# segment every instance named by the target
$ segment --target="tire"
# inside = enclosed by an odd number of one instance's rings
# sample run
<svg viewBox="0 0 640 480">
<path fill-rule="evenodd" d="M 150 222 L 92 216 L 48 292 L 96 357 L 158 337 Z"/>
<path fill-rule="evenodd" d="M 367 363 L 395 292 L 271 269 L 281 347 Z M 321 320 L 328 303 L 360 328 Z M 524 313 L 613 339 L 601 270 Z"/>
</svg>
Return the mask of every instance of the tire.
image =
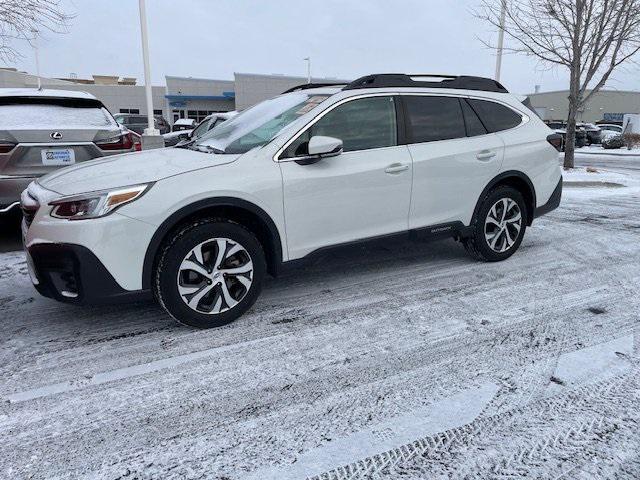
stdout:
<svg viewBox="0 0 640 480">
<path fill-rule="evenodd" d="M 255 303 L 261 291 L 266 271 L 265 255 L 262 246 L 254 234 L 243 226 L 223 219 L 209 218 L 196 221 L 183 227 L 167 239 L 160 251 L 153 279 L 153 293 L 160 305 L 178 322 L 197 328 L 209 328 L 223 326 L 239 318 Z"/>
<path fill-rule="evenodd" d="M 479 260 L 492 262 L 505 260 L 515 253 L 521 244 L 526 228 L 527 209 L 522 194 L 517 190 L 508 186 L 498 186 L 489 192 L 482 201 L 477 213 L 472 220 L 470 236 L 462 240 L 465 248 L 472 256 Z M 505 204 L 507 208 L 507 215 L 502 214 Z"/>
</svg>

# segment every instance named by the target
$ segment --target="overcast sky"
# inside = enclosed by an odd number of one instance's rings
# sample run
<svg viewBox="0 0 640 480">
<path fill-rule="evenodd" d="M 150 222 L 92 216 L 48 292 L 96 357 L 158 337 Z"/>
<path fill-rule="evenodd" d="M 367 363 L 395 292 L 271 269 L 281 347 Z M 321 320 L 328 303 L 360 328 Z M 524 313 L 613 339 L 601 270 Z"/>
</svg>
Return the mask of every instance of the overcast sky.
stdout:
<svg viewBox="0 0 640 480">
<path fill-rule="evenodd" d="M 152 75 L 154 84 L 165 85 L 164 75 L 233 79 L 233 72 L 299 75 L 306 76 L 304 57 L 311 56 L 313 75 L 349 79 L 370 73 L 391 72 L 467 74 L 493 76 L 495 68 L 495 54 L 484 47 L 478 39 L 496 40 L 497 33 L 472 15 L 477 0 L 147 0 Z M 41 71 L 43 76 L 67 76 L 72 72 L 83 78 L 94 74 L 110 74 L 143 78 L 137 0 L 64 0 L 65 10 L 75 14 L 68 34 L 59 35 L 47 33 L 41 41 Z M 504 58 L 502 82 L 513 92 L 530 93 L 538 83 L 546 91 L 567 88 L 567 76 L 563 70 L 548 70 L 531 58 L 508 55 Z M 640 69 L 633 67 L 616 75 L 608 88 L 640 90 Z M 24 57 L 14 67 L 34 73 L 35 65 L 31 48 L 25 44 L 15 44 Z"/>
</svg>

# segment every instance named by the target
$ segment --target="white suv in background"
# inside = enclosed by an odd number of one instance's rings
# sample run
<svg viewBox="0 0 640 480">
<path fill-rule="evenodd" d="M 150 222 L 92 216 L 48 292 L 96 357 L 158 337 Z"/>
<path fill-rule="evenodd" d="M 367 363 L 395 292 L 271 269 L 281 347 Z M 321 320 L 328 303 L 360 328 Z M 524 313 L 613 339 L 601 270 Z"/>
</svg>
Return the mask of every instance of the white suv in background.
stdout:
<svg viewBox="0 0 640 480">
<path fill-rule="evenodd" d="M 221 326 L 241 316 L 257 299 L 266 273 L 276 275 L 282 264 L 306 257 L 322 249 L 392 234 L 456 237 L 475 258 L 487 261 L 505 260 L 516 251 L 533 219 L 559 206 L 562 184 L 557 149 L 562 141 L 532 112 L 494 80 L 475 77 L 438 77 L 383 74 L 364 77 L 346 85 L 304 85 L 250 108 L 187 146 L 106 158 L 57 171 L 32 183 L 22 196 L 24 242 L 33 283 L 42 294 L 63 301 L 82 304 L 131 298 L 150 293 L 176 320 L 197 327 Z"/>
</svg>

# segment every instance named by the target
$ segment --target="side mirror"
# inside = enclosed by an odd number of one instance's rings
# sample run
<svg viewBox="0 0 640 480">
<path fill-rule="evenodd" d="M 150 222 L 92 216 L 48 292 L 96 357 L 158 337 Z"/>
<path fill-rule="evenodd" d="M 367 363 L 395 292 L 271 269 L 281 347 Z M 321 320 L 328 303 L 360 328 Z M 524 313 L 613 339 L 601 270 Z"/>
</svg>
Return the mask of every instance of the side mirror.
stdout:
<svg viewBox="0 0 640 480">
<path fill-rule="evenodd" d="M 308 156 L 298 160 L 295 162 L 301 165 L 307 165 L 316 163 L 324 158 L 336 156 L 341 154 L 343 150 L 343 141 L 334 137 L 320 136 L 313 136 L 310 140 L 308 146 Z"/>
</svg>

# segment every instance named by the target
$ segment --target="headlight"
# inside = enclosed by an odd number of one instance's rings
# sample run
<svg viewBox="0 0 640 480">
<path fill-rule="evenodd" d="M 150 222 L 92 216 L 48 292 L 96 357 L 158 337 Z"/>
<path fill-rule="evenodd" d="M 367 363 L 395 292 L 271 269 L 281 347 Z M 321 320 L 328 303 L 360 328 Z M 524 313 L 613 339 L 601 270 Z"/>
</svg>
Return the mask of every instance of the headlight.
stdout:
<svg viewBox="0 0 640 480">
<path fill-rule="evenodd" d="M 152 185 L 152 183 L 110 190 L 101 191 L 61 198 L 51 202 L 49 205 L 53 206 L 51 212 L 51 216 L 63 219 L 76 220 L 103 217 L 120 207 L 135 200 L 144 194 Z"/>
</svg>

